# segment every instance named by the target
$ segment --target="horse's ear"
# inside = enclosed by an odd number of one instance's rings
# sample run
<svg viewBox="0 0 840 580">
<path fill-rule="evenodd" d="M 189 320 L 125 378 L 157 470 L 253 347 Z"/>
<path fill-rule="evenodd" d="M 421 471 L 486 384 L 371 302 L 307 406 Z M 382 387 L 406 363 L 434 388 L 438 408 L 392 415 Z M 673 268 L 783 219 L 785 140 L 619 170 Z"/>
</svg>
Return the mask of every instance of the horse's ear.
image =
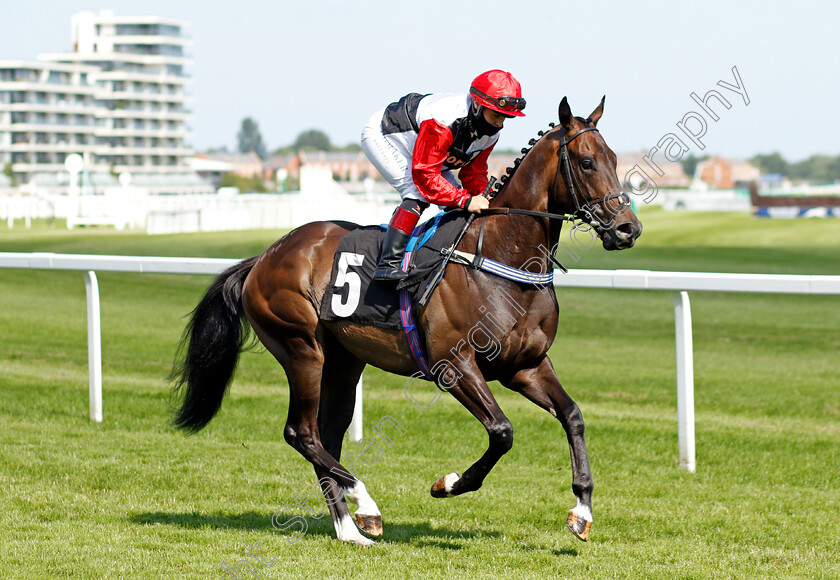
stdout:
<svg viewBox="0 0 840 580">
<path fill-rule="evenodd" d="M 591 113 L 589 117 L 592 121 L 593 125 L 596 126 L 603 113 L 605 100 L 605 94 L 597 108 Z"/>
<path fill-rule="evenodd" d="M 566 97 L 564 96 L 559 106 L 559 118 L 561 125 L 567 127 L 570 125 L 572 118 L 572 113 Z"/>
</svg>

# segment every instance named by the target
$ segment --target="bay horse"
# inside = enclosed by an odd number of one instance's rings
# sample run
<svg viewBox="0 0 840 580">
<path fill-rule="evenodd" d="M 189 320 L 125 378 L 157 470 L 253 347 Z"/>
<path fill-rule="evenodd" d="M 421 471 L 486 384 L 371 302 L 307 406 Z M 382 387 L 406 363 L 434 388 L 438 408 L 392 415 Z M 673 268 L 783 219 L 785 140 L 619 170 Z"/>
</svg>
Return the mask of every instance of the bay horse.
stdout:
<svg viewBox="0 0 840 580">
<path fill-rule="evenodd" d="M 325 221 L 306 224 L 285 235 L 260 255 L 245 260 L 218 276 L 197 306 L 184 334 L 173 374 L 173 392 L 184 397 L 174 416 L 174 426 L 192 434 L 203 428 L 217 413 L 251 329 L 284 369 L 291 390 L 284 440 L 314 465 L 339 540 L 365 545 L 374 543 L 358 530 L 375 537 L 382 534 L 381 512 L 361 481 L 340 464 L 342 439 L 352 420 L 358 380 L 367 364 L 398 375 L 411 376 L 419 371 L 402 331 L 359 325 L 350 321 L 319 321 L 319 311 L 340 239 L 360 226 L 346 222 Z M 547 355 L 558 329 L 558 306 L 553 287 L 536 287 L 452 263 L 426 305 L 417 311 L 417 324 L 422 331 L 429 364 L 450 359 L 446 390 L 484 425 L 489 437 L 488 449 L 461 475 L 451 473 L 436 480 L 430 492 L 435 497 L 451 497 L 479 489 L 491 469 L 513 444 L 513 428 L 486 383 L 495 379 L 558 418 L 566 433 L 572 462 L 572 489 L 578 504 L 568 513 L 567 524 L 577 538 L 587 541 L 591 529 L 593 485 L 584 436 L 584 422 L 579 408 L 563 388 Z M 643 230 L 616 176 L 616 157 L 596 128 L 604 108 L 604 98 L 588 118 L 574 117 L 565 96 L 559 107 L 559 123 L 531 144 L 491 203 L 487 215 L 473 222 L 457 247 L 474 251 L 483 236 L 483 256 L 516 267 L 537 260 L 550 272 L 549 255 L 537 249 L 557 247 L 564 214 L 590 223 L 607 251 L 632 247 Z M 494 320 L 507 326 L 493 355 L 463 340 L 488 310 L 481 303 L 494 287 L 501 289 L 513 300 L 497 300 Z M 354 523 L 345 500 L 358 504 Z"/>
</svg>

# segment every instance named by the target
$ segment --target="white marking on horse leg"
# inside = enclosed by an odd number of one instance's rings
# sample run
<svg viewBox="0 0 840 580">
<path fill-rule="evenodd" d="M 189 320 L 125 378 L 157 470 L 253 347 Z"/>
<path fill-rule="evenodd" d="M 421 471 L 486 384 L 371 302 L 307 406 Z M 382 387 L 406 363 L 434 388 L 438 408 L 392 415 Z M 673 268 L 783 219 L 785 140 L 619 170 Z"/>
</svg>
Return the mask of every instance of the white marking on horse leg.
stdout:
<svg viewBox="0 0 840 580">
<path fill-rule="evenodd" d="M 368 493 L 364 484 L 361 480 L 358 480 L 352 488 L 344 490 L 345 497 L 358 505 L 357 514 L 369 516 L 374 515 L 382 515 L 376 503 Z"/>
<path fill-rule="evenodd" d="M 578 517 L 578 518 L 588 522 L 592 522 L 593 520 L 591 511 L 589 507 L 581 503 L 581 502 L 578 498 L 577 506 L 570 511 Z"/>
<path fill-rule="evenodd" d="M 444 489 L 447 494 L 451 493 L 453 489 L 455 484 L 460 480 L 460 476 L 456 473 L 449 473 L 444 478 Z"/>
<path fill-rule="evenodd" d="M 339 520 L 333 520 L 337 537 L 339 540 L 364 546 L 368 546 L 374 544 L 375 542 L 363 536 L 359 531 L 349 514 L 341 515 Z"/>
</svg>

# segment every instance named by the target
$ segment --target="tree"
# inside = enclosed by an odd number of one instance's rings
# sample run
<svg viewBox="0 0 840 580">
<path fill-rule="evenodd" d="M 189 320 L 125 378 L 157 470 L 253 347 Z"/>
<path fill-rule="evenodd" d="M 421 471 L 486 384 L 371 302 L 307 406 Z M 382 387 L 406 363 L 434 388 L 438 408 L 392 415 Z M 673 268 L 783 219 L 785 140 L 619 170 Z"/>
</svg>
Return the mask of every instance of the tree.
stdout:
<svg viewBox="0 0 840 580">
<path fill-rule="evenodd" d="M 336 146 L 332 144 L 328 135 L 322 131 L 317 129 L 311 129 L 299 133 L 295 140 L 292 144 L 280 147 L 272 151 L 272 155 L 286 155 L 295 154 L 301 151 L 318 151 L 341 152 L 349 152 L 354 153 L 363 151 L 358 143 L 353 143 L 343 146 Z"/>
<path fill-rule="evenodd" d="M 329 138 L 324 132 L 316 129 L 310 129 L 299 134 L 291 147 L 296 150 L 306 149 L 322 151 L 332 151 L 333 147 Z"/>
<path fill-rule="evenodd" d="M 840 179 L 840 157 L 835 157 L 824 155 L 814 155 L 803 161 L 790 164 L 788 175 L 791 179 L 804 179 L 814 183 L 830 183 Z"/>
<path fill-rule="evenodd" d="M 361 146 L 357 143 L 351 143 L 343 147 L 338 147 L 333 149 L 343 152 L 361 152 L 362 150 Z"/>
<path fill-rule="evenodd" d="M 13 170 L 13 166 L 11 161 L 4 166 L 2 173 L 9 178 L 11 186 L 17 186 L 17 180 Z"/>
<path fill-rule="evenodd" d="M 246 177 L 232 173 L 227 173 L 222 176 L 219 187 L 236 187 L 242 192 L 252 192 L 263 193 L 267 191 L 267 189 L 265 185 L 258 175 L 254 175 L 251 177 Z"/>
<path fill-rule="evenodd" d="M 692 154 L 690 154 L 682 159 L 681 163 L 685 174 L 690 177 L 694 176 L 697 165 L 702 161 L 709 158 L 708 156 L 698 157 Z"/>
<path fill-rule="evenodd" d="M 750 162 L 757 166 L 763 174 L 773 173 L 776 174 L 788 175 L 790 170 L 789 163 L 777 152 L 769 154 L 760 154 L 753 157 Z"/>
<path fill-rule="evenodd" d="M 256 153 L 260 158 L 266 158 L 266 147 L 264 143 L 257 123 L 251 118 L 247 116 L 242 122 L 240 130 L 237 136 L 238 142 L 238 151 L 242 153 L 248 153 L 252 151 Z"/>
<path fill-rule="evenodd" d="M 788 162 L 779 153 L 775 152 L 770 154 L 760 154 L 753 157 L 750 161 L 757 166 L 763 174 L 774 173 L 783 175 L 793 180 L 803 180 L 815 183 L 831 183 L 840 180 L 840 156 L 814 155 L 804 160 L 796 162 Z"/>
</svg>

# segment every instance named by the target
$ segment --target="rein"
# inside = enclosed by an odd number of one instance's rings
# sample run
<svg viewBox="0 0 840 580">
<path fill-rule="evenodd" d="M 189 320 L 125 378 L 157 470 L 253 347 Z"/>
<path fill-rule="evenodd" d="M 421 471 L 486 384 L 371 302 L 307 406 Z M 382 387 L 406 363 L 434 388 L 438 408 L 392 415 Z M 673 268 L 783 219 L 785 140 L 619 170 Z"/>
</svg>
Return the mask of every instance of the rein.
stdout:
<svg viewBox="0 0 840 580">
<path fill-rule="evenodd" d="M 555 220 L 568 221 L 573 222 L 579 219 L 573 214 L 560 214 L 530 210 L 502 207 L 504 208 L 490 208 L 483 210 L 479 217 L 485 217 L 493 215 L 507 215 L 511 214 L 526 215 L 537 217 L 541 217 Z"/>
</svg>

